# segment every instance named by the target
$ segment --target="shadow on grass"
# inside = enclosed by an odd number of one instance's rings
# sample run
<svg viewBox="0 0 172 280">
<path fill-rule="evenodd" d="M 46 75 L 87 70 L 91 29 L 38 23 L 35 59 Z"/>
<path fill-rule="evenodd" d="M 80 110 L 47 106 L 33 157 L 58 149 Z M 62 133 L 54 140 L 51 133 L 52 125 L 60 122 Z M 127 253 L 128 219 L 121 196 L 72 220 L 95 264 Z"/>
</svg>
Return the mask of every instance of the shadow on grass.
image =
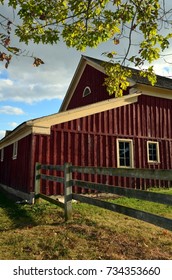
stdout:
<svg viewBox="0 0 172 280">
<path fill-rule="evenodd" d="M 35 226 L 37 225 L 37 221 L 33 218 L 32 211 L 29 211 L 29 206 L 30 208 L 33 206 L 27 205 L 17 204 L 16 202 L 16 198 L 7 194 L 1 191 L 0 192 L 0 208 L 3 209 L 4 215 L 3 214 L 0 218 L 0 229 L 1 233 L 2 231 L 11 229 L 20 228 L 28 226 Z M 5 222 L 5 218 L 6 220 L 8 217 L 8 222 Z M 5 217 L 6 215 L 6 219 Z"/>
</svg>

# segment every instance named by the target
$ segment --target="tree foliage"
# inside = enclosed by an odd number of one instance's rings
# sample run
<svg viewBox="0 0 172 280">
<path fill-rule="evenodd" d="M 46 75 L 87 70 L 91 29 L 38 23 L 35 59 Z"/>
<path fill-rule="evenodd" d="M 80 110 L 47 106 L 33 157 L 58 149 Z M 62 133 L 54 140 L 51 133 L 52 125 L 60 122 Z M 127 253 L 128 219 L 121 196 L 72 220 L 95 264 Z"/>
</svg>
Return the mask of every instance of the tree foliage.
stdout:
<svg viewBox="0 0 172 280">
<path fill-rule="evenodd" d="M 50 0 L 52 1 L 44 0 L 9 0 L 11 1 L 0 0 L 1 6 L 8 4 L 8 9 L 13 9 L 12 18 L 4 14 L 0 14 L 0 42 L 2 51 L 0 53 L 0 61 L 5 61 L 5 67 L 8 67 L 13 55 L 28 55 L 17 46 L 13 46 L 12 41 L 13 36 L 17 36 L 21 42 L 28 44 L 31 41 L 37 44 L 41 43 L 46 44 L 56 44 L 62 39 L 68 47 L 73 47 L 83 52 L 88 47 L 96 47 L 103 42 L 112 41 L 112 49 L 104 53 L 111 63 L 105 66 L 106 72 L 108 76 L 106 82 L 110 94 L 116 93 L 117 97 L 123 94 L 121 93 L 129 86 L 127 78 L 131 76 L 131 71 L 123 66 L 126 65 L 132 65 L 141 69 L 140 74 L 145 77 L 154 85 L 156 81 L 156 76 L 153 69 L 153 62 L 161 57 L 163 51 L 168 49 L 172 35 L 170 32 L 171 23 L 169 19 L 172 11 L 172 9 L 166 10 L 166 1 L 152 0 L 99 0 L 95 1 L 91 0 Z M 40 58 L 34 57 L 34 67 L 44 63 Z M 125 53 L 119 54 L 117 51 L 124 41 L 125 47 Z M 145 64 L 148 64 L 148 68 L 144 68 Z"/>
</svg>

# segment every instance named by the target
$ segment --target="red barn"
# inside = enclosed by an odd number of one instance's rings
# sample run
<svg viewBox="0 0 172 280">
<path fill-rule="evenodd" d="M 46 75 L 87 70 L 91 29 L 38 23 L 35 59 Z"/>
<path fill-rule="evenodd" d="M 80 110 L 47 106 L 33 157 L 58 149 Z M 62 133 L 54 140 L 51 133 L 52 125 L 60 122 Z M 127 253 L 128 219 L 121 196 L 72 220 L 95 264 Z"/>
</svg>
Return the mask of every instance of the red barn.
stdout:
<svg viewBox="0 0 172 280">
<path fill-rule="evenodd" d="M 133 78 L 128 89 L 124 94 L 124 96 L 119 98 L 109 97 L 106 88 L 103 84 L 105 75 L 101 60 L 83 56 L 75 73 L 63 102 L 59 113 L 27 121 L 23 123 L 4 137 L 0 142 L 1 157 L 0 164 L 0 186 L 11 192 L 15 192 L 18 196 L 31 199 L 34 191 L 34 181 L 35 163 L 62 165 L 66 162 L 72 162 L 73 165 L 88 166 L 98 166 L 111 167 L 172 169 L 172 80 L 159 76 L 157 78 L 157 84 L 153 87 L 144 79 L 139 77 L 136 70 L 133 70 Z M 160 183 L 148 180 L 120 178 L 113 178 L 109 176 L 87 175 L 80 175 L 82 178 L 104 183 L 127 187 L 142 188 Z M 50 183 L 42 182 L 42 192 L 46 194 L 63 194 L 63 185 L 57 188 L 55 183 Z M 168 185 L 172 182 L 166 182 Z"/>
</svg>

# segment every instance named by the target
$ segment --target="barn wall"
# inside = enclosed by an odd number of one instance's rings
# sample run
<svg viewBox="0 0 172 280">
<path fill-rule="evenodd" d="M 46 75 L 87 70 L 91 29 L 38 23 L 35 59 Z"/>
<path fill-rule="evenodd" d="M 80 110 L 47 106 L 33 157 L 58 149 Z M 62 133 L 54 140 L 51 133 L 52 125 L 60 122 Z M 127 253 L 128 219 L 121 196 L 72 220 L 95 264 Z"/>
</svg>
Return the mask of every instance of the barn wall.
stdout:
<svg viewBox="0 0 172 280">
<path fill-rule="evenodd" d="M 37 136 L 37 152 L 39 150 L 37 157 L 37 161 L 44 163 L 48 163 L 62 165 L 66 162 L 72 162 L 73 165 L 92 166 L 117 167 L 117 156 L 116 139 L 121 138 L 132 139 L 134 146 L 134 168 L 141 168 L 172 169 L 172 113 L 171 109 L 172 105 L 172 101 L 148 96 L 140 96 L 138 103 L 103 112 L 90 116 L 78 119 L 53 126 L 51 130 L 51 135 L 48 141 L 48 137 Z M 143 189 L 145 186 L 162 185 L 167 186 L 167 182 L 161 182 L 150 180 L 146 180 L 123 178 L 113 178 L 109 176 L 87 175 L 78 175 L 74 174 L 74 178 L 110 184 L 127 187 L 139 188 Z M 158 141 L 160 148 L 160 163 L 156 164 L 149 164 L 147 158 L 147 140 Z M 57 193 L 58 194 L 63 194 L 63 186 L 59 184 L 50 183 L 50 188 L 46 182 L 42 182 L 43 192 L 49 194 Z M 54 172 L 51 174 L 55 175 L 58 173 Z M 84 191 L 82 188 L 78 191 Z M 59 173 L 57 175 L 63 175 Z"/>
<path fill-rule="evenodd" d="M 34 175 L 35 163 L 62 165 L 66 162 L 70 162 L 74 165 L 87 166 L 92 166 L 117 167 L 117 147 L 116 142 L 117 138 L 132 139 L 134 146 L 134 168 L 141 168 L 172 169 L 172 101 L 148 96 L 141 95 L 137 103 L 125 106 L 82 118 L 52 126 L 50 135 L 30 135 L 18 141 L 18 154 L 17 159 L 13 160 L 12 157 L 13 144 L 4 148 L 4 161 L 0 163 L 0 183 L 27 193 L 34 191 Z M 81 175 L 74 174 L 74 178 L 126 187 L 143 188 L 146 186 L 161 185 L 167 186 L 167 182 L 159 182 L 155 181 L 125 178 L 95 175 Z M 147 158 L 147 140 L 158 141 L 160 149 L 160 163 L 156 164 L 149 164 Z M 63 185 L 42 180 L 42 192 L 48 194 L 63 194 Z M 48 174 L 54 175 L 63 176 L 62 172 L 49 171 Z M 86 190 L 79 188 L 74 190 L 83 192 Z"/>
<path fill-rule="evenodd" d="M 30 193 L 31 189 L 31 151 L 32 135 L 30 135 L 18 141 L 18 148 L 17 159 L 12 159 L 13 151 L 13 144 L 10 145 L 4 148 L 4 159 L 0 164 L 0 183 L 4 185 L 23 192 Z"/>
</svg>

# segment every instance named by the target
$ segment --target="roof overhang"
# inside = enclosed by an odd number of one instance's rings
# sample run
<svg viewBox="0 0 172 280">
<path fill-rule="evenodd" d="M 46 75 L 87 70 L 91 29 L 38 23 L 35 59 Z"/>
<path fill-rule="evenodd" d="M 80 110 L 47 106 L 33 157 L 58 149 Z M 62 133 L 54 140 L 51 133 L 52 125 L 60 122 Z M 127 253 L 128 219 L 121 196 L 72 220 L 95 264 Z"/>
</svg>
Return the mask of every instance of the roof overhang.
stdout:
<svg viewBox="0 0 172 280">
<path fill-rule="evenodd" d="M 50 115 L 33 120 L 28 121 L 19 126 L 8 135 L 1 140 L 0 143 L 0 149 L 13 143 L 21 139 L 30 134 L 35 134 L 50 135 L 51 131 L 51 126 L 69 121 L 70 121 L 91 115 L 102 112 L 106 111 L 123 106 L 129 105 L 134 103 L 138 101 L 138 96 L 141 94 L 130 94 L 122 97 L 110 99 L 92 104 L 63 112 Z"/>
<path fill-rule="evenodd" d="M 162 90 L 162 88 L 149 85 L 141 84 L 137 84 L 131 88 L 130 89 L 130 93 L 133 94 L 140 94 L 150 96 L 161 98 L 172 100 L 172 90 L 163 88 Z"/>
</svg>

